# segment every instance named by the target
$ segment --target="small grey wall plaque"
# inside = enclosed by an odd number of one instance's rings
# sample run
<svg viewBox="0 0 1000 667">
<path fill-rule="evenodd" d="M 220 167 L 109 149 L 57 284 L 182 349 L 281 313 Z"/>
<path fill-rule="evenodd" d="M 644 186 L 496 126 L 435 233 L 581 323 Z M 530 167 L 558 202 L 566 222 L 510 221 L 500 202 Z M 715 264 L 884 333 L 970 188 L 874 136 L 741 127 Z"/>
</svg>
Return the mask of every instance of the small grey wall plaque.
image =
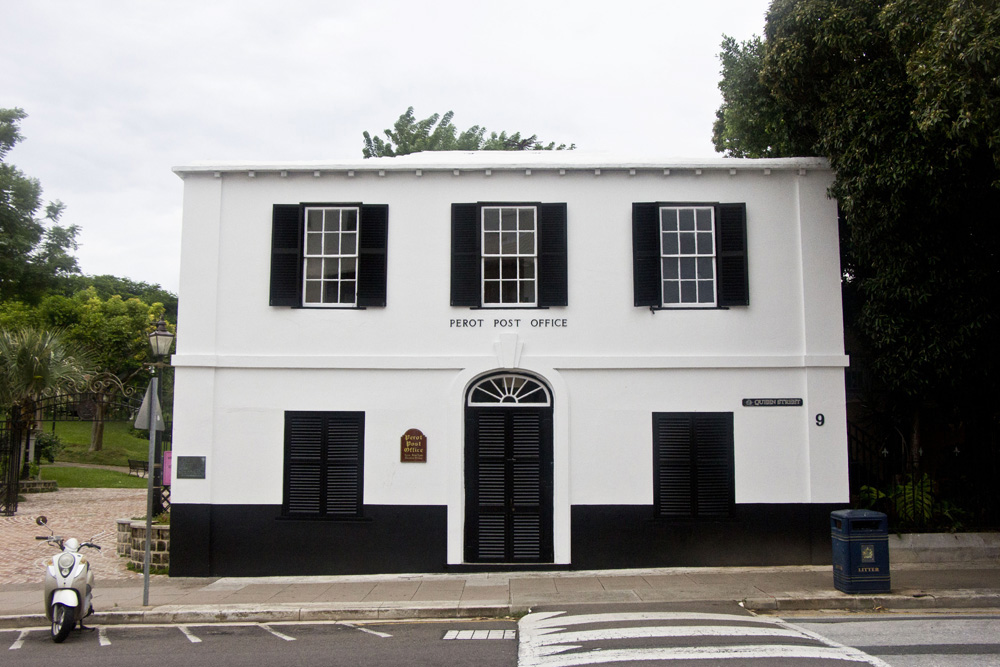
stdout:
<svg viewBox="0 0 1000 667">
<path fill-rule="evenodd" d="M 202 456 L 180 456 L 176 458 L 176 477 L 180 479 L 205 479 L 206 473 L 206 457 Z"/>
</svg>

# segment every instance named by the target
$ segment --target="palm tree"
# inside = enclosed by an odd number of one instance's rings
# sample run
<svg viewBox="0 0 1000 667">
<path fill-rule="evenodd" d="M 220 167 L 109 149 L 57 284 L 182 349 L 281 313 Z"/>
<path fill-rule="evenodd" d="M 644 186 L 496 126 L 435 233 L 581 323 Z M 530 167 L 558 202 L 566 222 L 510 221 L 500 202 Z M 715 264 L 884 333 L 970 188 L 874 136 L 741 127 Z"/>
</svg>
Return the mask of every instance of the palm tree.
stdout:
<svg viewBox="0 0 1000 667">
<path fill-rule="evenodd" d="M 39 400 L 56 393 L 71 383 L 81 381 L 93 369 L 93 364 L 85 353 L 64 341 L 59 331 L 27 327 L 14 330 L 0 330 L 0 406 L 6 411 L 8 420 L 16 419 L 32 426 L 36 421 L 36 407 Z M 22 460 L 27 464 L 22 443 Z"/>
</svg>

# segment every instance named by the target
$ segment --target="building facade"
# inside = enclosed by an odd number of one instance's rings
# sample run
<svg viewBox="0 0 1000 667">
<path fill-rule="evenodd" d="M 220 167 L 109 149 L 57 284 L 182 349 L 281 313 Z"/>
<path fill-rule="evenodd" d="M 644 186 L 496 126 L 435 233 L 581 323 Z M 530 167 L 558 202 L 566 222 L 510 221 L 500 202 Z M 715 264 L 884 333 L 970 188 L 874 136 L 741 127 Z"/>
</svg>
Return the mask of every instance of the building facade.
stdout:
<svg viewBox="0 0 1000 667">
<path fill-rule="evenodd" d="M 570 152 L 431 153 L 339 163 L 191 165 L 174 169 L 184 180 L 184 216 L 174 410 L 171 575 L 300 575 L 540 567 L 600 568 L 829 563 L 828 513 L 848 502 L 843 335 L 836 203 L 826 196 L 833 174 L 822 159 L 635 161 Z"/>
</svg>

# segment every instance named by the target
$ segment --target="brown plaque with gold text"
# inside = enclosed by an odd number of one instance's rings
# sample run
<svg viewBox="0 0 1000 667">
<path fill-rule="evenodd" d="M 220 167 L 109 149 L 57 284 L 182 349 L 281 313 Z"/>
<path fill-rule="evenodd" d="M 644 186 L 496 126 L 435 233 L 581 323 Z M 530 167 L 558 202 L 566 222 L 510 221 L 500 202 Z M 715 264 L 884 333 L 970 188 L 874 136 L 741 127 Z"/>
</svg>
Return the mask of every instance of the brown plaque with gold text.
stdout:
<svg viewBox="0 0 1000 667">
<path fill-rule="evenodd" d="M 408 429 L 401 438 L 400 462 L 426 462 L 427 450 L 427 438 L 419 429 Z"/>
</svg>

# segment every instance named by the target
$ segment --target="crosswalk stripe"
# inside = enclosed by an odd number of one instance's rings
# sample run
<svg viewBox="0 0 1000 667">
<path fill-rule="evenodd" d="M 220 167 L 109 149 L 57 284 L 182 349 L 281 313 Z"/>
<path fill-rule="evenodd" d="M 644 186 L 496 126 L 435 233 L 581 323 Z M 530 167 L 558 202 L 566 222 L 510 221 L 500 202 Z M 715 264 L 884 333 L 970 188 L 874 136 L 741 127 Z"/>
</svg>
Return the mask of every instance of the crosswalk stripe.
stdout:
<svg viewBox="0 0 1000 667">
<path fill-rule="evenodd" d="M 756 617 L 727 614 L 687 612 L 631 612 L 588 614 L 565 616 L 565 612 L 537 612 L 526 615 L 520 620 L 520 625 L 531 628 L 548 628 L 564 625 L 574 625 L 614 621 L 631 622 L 672 620 L 677 621 L 695 620 L 700 621 L 744 622 L 753 624 L 778 625 L 778 621 L 764 617 Z"/>
<path fill-rule="evenodd" d="M 518 667 L 571 667 L 583 665 L 635 661 L 669 660 L 771 659 L 786 658 L 811 659 L 828 659 L 852 662 L 870 662 L 866 656 L 847 655 L 844 651 L 830 647 L 817 647 L 786 645 L 743 645 L 745 646 L 656 648 L 600 650 L 583 653 L 540 656 L 526 661 L 519 655 Z"/>
<path fill-rule="evenodd" d="M 791 629 L 773 628 L 761 628 L 734 626 L 643 626 L 641 627 L 607 628 L 603 629 L 577 632 L 564 632 L 539 636 L 532 642 L 536 645 L 641 638 L 713 637 L 781 637 L 804 638 L 803 633 Z"/>
<path fill-rule="evenodd" d="M 778 619 L 737 615 L 689 612 L 660 612 L 656 611 L 567 615 L 563 611 L 530 613 L 519 621 L 520 641 L 518 667 L 561 667 L 629 661 L 679 660 L 774 659 L 780 658 L 825 659 L 864 663 L 877 667 L 889 667 L 886 663 L 857 649 L 834 642 L 808 630 Z M 799 639 L 820 644 L 777 644 L 635 648 L 596 649 L 580 651 L 587 642 L 655 638 L 696 638 L 700 637 L 769 638 Z M 657 621 L 672 621 L 680 623 L 714 621 L 715 625 L 628 625 L 567 632 L 567 627 L 589 624 L 648 623 Z"/>
</svg>

